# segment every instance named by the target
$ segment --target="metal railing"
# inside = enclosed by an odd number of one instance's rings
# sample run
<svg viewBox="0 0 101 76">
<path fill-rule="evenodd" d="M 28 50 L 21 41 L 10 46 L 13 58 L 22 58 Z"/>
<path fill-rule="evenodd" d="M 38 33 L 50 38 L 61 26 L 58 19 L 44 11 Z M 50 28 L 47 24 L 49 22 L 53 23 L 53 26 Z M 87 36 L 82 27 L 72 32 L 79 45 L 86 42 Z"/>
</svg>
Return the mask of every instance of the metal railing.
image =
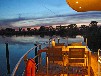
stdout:
<svg viewBox="0 0 101 76">
<path fill-rule="evenodd" d="M 21 62 L 27 54 L 39 46 L 40 48 L 40 45 L 36 45 L 38 46 L 35 46 L 29 50 L 20 58 L 15 67 L 13 70 L 12 74 L 11 75 L 11 76 L 15 76 L 17 70 Z M 36 55 L 33 59 L 34 59 L 40 55 Z"/>
<path fill-rule="evenodd" d="M 101 50 L 99 48 L 98 51 L 98 76 L 101 76 L 101 53 L 100 55 Z"/>
</svg>

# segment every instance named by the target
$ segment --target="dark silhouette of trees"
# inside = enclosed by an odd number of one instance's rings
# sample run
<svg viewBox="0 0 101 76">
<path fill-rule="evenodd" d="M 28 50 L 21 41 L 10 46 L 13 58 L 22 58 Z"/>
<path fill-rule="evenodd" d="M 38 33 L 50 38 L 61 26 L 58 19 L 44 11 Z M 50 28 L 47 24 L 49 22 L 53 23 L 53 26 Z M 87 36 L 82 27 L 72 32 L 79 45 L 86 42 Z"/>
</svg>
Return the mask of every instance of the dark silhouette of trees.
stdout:
<svg viewBox="0 0 101 76">
<path fill-rule="evenodd" d="M 88 32 L 89 26 L 84 25 L 80 25 L 82 26 L 78 29 L 80 30 L 79 34 L 85 36 Z"/>
<path fill-rule="evenodd" d="M 88 25 L 90 26 L 82 25 L 80 26 L 82 27 L 77 27 L 77 26 L 76 24 L 72 24 L 65 26 L 61 26 L 63 25 L 56 26 L 56 28 L 54 28 L 51 26 L 46 26 L 48 27 L 42 26 L 41 25 L 39 29 L 33 28 L 35 29 L 27 28 L 27 30 L 23 29 L 24 28 L 19 28 L 19 29 L 18 31 L 14 31 L 16 30 L 11 28 L 1 29 L 0 31 L 0 35 L 10 36 L 14 35 L 18 36 L 22 35 L 26 36 L 26 35 L 30 36 L 35 35 L 41 35 L 39 36 L 44 37 L 44 35 L 52 36 L 54 35 L 58 35 L 62 37 L 67 37 L 65 36 L 71 37 L 75 37 L 77 35 L 81 35 L 85 38 L 88 38 L 88 44 L 89 48 L 95 51 L 98 51 L 96 50 L 101 49 L 101 26 L 98 26 L 97 23 L 99 22 L 95 21 L 90 21 L 92 22 Z"/>
<path fill-rule="evenodd" d="M 67 35 L 66 27 L 65 26 L 61 26 L 60 24 L 60 28 L 58 32 L 59 34 L 59 35 L 63 37 Z"/>
<path fill-rule="evenodd" d="M 48 30 L 47 34 L 48 33 L 47 35 L 51 36 L 55 35 L 55 28 L 54 28 L 51 26 L 49 26 Z"/>
<path fill-rule="evenodd" d="M 19 28 L 19 32 L 23 31 L 22 30 L 22 28 Z"/>
<path fill-rule="evenodd" d="M 27 28 L 27 31 L 31 31 L 31 28 Z"/>
<path fill-rule="evenodd" d="M 41 26 L 39 29 L 39 31 L 40 37 L 44 37 L 46 30 L 45 26 Z"/>
<path fill-rule="evenodd" d="M 72 37 L 76 37 L 74 36 L 78 35 L 79 31 L 79 29 L 78 29 L 76 24 L 70 24 L 70 26 L 69 24 L 67 28 L 68 32 L 68 36 Z"/>
<path fill-rule="evenodd" d="M 101 34 L 99 30 L 99 27 L 97 25 L 98 22 L 94 21 L 90 21 L 92 22 L 89 24 L 88 34 L 87 32 L 86 36 L 88 40 L 88 45 L 90 49 L 97 51 L 99 49 L 97 48 L 101 48 L 100 47 L 101 40 L 100 42 L 101 37 L 100 34 Z"/>
</svg>

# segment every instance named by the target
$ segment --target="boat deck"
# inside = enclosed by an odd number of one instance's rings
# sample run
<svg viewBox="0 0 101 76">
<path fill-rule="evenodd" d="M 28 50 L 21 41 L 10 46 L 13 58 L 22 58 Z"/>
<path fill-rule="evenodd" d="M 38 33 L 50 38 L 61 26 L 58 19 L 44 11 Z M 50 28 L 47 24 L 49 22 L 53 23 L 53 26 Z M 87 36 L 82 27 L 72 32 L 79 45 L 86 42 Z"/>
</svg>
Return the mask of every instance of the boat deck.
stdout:
<svg viewBox="0 0 101 76">
<path fill-rule="evenodd" d="M 48 73 L 48 75 L 47 74 L 47 66 L 43 66 L 39 69 L 41 70 L 38 70 L 37 74 L 35 75 L 38 76 L 89 76 L 87 75 L 88 73 L 86 68 L 88 67 L 74 67 L 64 66 L 63 67 L 62 62 L 60 62 L 56 63 L 58 62 L 55 63 L 51 64 L 53 63 L 49 64 Z M 98 68 L 97 57 L 97 53 L 92 53 L 91 56 L 91 68 L 89 69 L 91 69 L 90 73 L 92 73 L 89 75 L 94 76 L 98 76 Z M 84 70 L 82 71 L 80 73 L 80 70 Z M 77 72 L 78 69 L 78 74 Z"/>
<path fill-rule="evenodd" d="M 48 71 L 48 75 L 47 74 L 47 66 L 42 66 L 38 71 L 36 74 L 36 76 L 84 76 L 88 76 L 87 73 L 88 75 L 87 67 L 82 67 L 76 66 L 72 67 L 66 66 L 63 67 L 63 65 L 55 63 L 56 64 L 52 64 L 52 62 L 49 66 Z M 98 69 L 97 64 L 95 57 L 94 60 L 92 56 L 92 60 L 91 63 L 95 63 L 97 65 L 91 64 L 91 72 L 90 70 L 91 74 L 89 75 L 94 76 L 98 76 L 97 72 L 98 74 L 97 67 Z M 94 56 L 94 55 L 93 54 L 93 56 Z"/>
<path fill-rule="evenodd" d="M 82 76 L 83 75 L 84 76 L 88 74 L 87 71 L 86 67 L 66 67 L 68 66 L 63 67 L 62 65 L 55 64 L 51 64 L 49 68 L 48 69 L 48 75 L 47 72 L 47 67 L 44 66 L 42 70 L 41 68 L 37 73 L 36 76 L 63 76 L 61 75 L 68 76 Z M 93 74 L 92 76 L 94 76 Z"/>
</svg>

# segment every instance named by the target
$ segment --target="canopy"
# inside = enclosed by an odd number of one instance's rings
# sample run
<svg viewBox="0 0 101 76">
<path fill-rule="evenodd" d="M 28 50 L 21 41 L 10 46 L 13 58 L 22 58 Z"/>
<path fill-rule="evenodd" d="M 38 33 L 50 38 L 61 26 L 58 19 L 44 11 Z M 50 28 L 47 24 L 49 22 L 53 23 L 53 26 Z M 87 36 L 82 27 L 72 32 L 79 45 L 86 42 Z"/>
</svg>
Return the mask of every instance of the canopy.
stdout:
<svg viewBox="0 0 101 76">
<path fill-rule="evenodd" d="M 93 11 L 101 11 L 101 0 L 66 0 L 67 4 L 73 9 L 79 12 Z"/>
</svg>

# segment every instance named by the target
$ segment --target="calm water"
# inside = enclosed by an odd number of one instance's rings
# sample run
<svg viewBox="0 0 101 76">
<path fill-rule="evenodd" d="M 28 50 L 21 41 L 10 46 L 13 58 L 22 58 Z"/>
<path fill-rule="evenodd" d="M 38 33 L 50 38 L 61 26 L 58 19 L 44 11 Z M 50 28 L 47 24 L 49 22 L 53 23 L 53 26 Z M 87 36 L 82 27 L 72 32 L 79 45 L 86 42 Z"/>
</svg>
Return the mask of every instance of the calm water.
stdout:
<svg viewBox="0 0 101 76">
<path fill-rule="evenodd" d="M 27 52 L 30 48 L 34 47 L 34 44 L 37 43 L 41 43 L 42 44 L 42 48 L 48 45 L 47 42 L 49 41 L 49 37 L 47 36 L 46 36 L 43 38 L 42 38 L 38 36 L 30 36 L 32 37 L 25 36 L 27 37 L 22 36 L 16 37 L 17 36 L 9 37 L 1 37 L 0 35 L 0 76 L 7 76 L 7 71 L 6 56 L 6 48 L 5 43 L 8 42 L 9 44 L 8 48 L 9 47 L 10 64 L 10 71 L 12 72 L 16 64 L 22 55 Z M 72 38 L 68 38 L 68 42 L 67 39 L 62 38 L 58 37 L 60 38 L 60 42 L 64 42 L 66 46 L 67 42 L 69 43 L 74 42 L 82 42 L 85 40 L 82 38 L 74 38 L 76 39 Z M 20 67 L 17 72 L 17 75 L 21 75 L 24 68 L 24 63 L 23 61 Z M 28 58 L 34 57 L 34 51 L 33 51 L 29 53 Z M 42 56 L 43 58 L 45 55 L 45 53 L 43 53 Z M 55 39 L 56 41 L 57 43 L 57 39 Z"/>
</svg>

